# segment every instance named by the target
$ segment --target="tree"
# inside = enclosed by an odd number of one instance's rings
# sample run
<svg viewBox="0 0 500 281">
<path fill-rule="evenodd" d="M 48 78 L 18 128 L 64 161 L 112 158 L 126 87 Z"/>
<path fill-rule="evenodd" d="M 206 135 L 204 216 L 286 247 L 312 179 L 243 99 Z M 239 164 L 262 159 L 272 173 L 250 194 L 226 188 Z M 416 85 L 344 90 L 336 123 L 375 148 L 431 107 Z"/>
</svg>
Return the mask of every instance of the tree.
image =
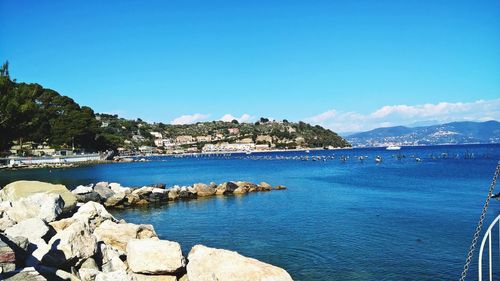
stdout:
<svg viewBox="0 0 500 281">
<path fill-rule="evenodd" d="M 239 124 L 238 120 L 234 119 L 230 122 L 234 124 Z"/>
<path fill-rule="evenodd" d="M 3 64 L 1 68 L 0 69 L 0 76 L 3 77 L 7 77 L 8 79 L 9 75 L 9 69 L 8 71 L 9 63 L 7 59 Z"/>
</svg>

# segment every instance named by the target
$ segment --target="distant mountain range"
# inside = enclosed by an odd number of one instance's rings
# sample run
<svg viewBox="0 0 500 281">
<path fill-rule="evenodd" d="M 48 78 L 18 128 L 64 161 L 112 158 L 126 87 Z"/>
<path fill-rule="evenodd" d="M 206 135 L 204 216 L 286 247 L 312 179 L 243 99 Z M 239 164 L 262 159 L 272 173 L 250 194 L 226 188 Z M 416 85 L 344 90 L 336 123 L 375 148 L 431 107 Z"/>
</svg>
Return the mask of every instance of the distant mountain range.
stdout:
<svg viewBox="0 0 500 281">
<path fill-rule="evenodd" d="M 392 145 L 427 145 L 450 144 L 471 144 L 500 143 L 500 122 L 494 121 L 488 121 L 486 122 L 455 122 L 439 125 L 412 127 L 398 126 L 394 127 L 378 128 L 370 131 L 352 134 L 345 138 L 355 147 L 378 147 Z"/>
</svg>

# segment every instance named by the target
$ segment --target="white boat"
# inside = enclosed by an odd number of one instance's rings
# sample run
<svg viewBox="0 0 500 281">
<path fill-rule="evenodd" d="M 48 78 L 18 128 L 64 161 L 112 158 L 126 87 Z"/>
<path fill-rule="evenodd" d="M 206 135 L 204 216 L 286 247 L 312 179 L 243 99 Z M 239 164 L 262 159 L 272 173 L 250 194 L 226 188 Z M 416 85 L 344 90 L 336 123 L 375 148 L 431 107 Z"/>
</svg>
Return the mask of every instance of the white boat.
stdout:
<svg viewBox="0 0 500 281">
<path fill-rule="evenodd" d="M 398 146 L 391 145 L 387 147 L 386 150 L 400 150 L 401 148 L 402 147 Z"/>
</svg>

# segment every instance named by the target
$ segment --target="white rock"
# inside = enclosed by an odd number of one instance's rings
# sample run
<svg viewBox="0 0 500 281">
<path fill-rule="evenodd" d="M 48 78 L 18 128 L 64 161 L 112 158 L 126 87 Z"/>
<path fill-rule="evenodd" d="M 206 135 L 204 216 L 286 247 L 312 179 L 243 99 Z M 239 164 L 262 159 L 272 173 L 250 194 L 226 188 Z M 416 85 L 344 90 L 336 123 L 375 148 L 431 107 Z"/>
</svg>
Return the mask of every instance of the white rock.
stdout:
<svg viewBox="0 0 500 281">
<path fill-rule="evenodd" d="M 84 220 L 88 221 L 90 225 L 93 230 L 103 222 L 103 221 L 110 220 L 114 222 L 117 221 L 105 208 L 104 206 L 98 203 L 94 202 L 87 202 L 79 208 L 77 212 L 73 216 L 74 219 Z"/>
<path fill-rule="evenodd" d="M 252 258 L 248 258 L 241 255 L 236 252 L 220 249 L 211 248 L 201 245 L 196 245 L 191 250 L 188 257 L 189 262 L 187 266 L 188 281 L 211 281 L 215 280 L 234 281 L 246 281 L 250 280 L 255 281 L 292 281 L 291 277 L 284 269 L 268 264 L 262 262 Z"/>
<path fill-rule="evenodd" d="M 107 220 L 103 222 L 95 229 L 94 234 L 98 240 L 112 246 L 117 250 L 125 252 L 126 250 L 127 244 L 130 239 L 143 239 L 148 238 L 157 237 L 156 233 L 151 225 L 138 225 L 130 223 L 117 223 Z"/>
<path fill-rule="evenodd" d="M 153 188 L 152 193 L 157 193 L 164 194 L 170 192 L 166 189 L 158 188 Z"/>
<path fill-rule="evenodd" d="M 73 190 L 71 192 L 76 195 L 85 194 L 92 192 L 93 192 L 93 185 L 86 186 L 80 185 Z"/>
<path fill-rule="evenodd" d="M 60 232 L 50 239 L 49 244 L 51 248 L 51 255 L 57 256 L 62 258 L 69 263 L 73 264 L 80 260 L 86 259 L 91 257 L 95 254 L 97 246 L 97 241 L 94 235 L 92 235 L 92 230 L 87 222 L 83 221 L 75 221 L 75 222 Z"/>
<path fill-rule="evenodd" d="M 127 270 L 127 266 L 120 258 L 121 253 L 117 250 L 112 247 L 112 246 L 101 243 L 100 246 L 100 253 L 102 257 L 102 271 L 105 272 L 111 272 L 119 270 Z"/>
<path fill-rule="evenodd" d="M 127 195 L 131 193 L 132 191 L 132 189 L 128 187 L 124 187 L 122 186 L 118 183 L 111 183 L 110 182 L 109 187 L 113 192 L 118 193 L 123 193 Z"/>
<path fill-rule="evenodd" d="M 42 238 L 49 232 L 49 228 L 44 221 L 38 218 L 32 218 L 23 221 L 5 230 L 5 234 L 13 237 L 17 237 L 19 236 L 28 238 L 29 241 L 35 241 Z"/>
<path fill-rule="evenodd" d="M 185 266 L 185 260 L 182 254 L 181 248 L 179 243 L 170 241 L 153 239 L 132 239 L 128 242 L 127 249 L 127 259 L 129 267 L 134 273 L 157 274 L 174 273 L 176 272 Z"/>
<path fill-rule="evenodd" d="M 62 213 L 64 202 L 60 195 L 56 194 L 48 193 L 35 193 L 27 197 L 24 197 L 12 202 L 12 207 L 6 210 L 7 215 L 14 221 L 19 222 L 31 218 L 39 218 L 47 222 L 53 221 Z"/>
</svg>

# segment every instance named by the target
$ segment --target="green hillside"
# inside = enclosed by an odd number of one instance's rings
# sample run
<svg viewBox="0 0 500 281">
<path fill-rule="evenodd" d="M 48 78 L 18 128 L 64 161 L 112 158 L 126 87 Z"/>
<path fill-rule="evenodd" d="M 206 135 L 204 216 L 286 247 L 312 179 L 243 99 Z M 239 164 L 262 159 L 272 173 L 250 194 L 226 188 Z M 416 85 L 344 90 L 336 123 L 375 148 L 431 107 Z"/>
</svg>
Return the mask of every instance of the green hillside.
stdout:
<svg viewBox="0 0 500 281">
<path fill-rule="evenodd" d="M 8 63 L 5 63 L 0 70 L 0 151 L 6 151 L 15 143 L 19 144 L 28 143 L 35 145 L 43 144 L 56 148 L 74 148 L 87 151 L 101 151 L 109 149 L 115 150 L 120 147 L 132 151 L 141 146 L 154 146 L 154 137 L 150 132 L 157 132 L 165 139 L 174 139 L 179 136 L 193 136 L 196 144 L 199 148 L 206 143 L 214 143 L 222 141 L 230 143 L 251 139 L 255 144 L 268 143 L 276 148 L 315 147 L 343 147 L 350 146 L 348 142 L 330 130 L 300 122 L 274 121 L 263 118 L 254 123 L 238 123 L 235 119 L 231 122 L 214 121 L 185 125 L 174 125 L 159 123 L 152 124 L 141 120 L 127 120 L 116 115 L 102 114 L 97 114 L 89 107 L 80 105 L 70 98 L 36 84 L 19 83 L 9 77 Z M 206 137 L 199 142 L 195 137 Z"/>
</svg>

